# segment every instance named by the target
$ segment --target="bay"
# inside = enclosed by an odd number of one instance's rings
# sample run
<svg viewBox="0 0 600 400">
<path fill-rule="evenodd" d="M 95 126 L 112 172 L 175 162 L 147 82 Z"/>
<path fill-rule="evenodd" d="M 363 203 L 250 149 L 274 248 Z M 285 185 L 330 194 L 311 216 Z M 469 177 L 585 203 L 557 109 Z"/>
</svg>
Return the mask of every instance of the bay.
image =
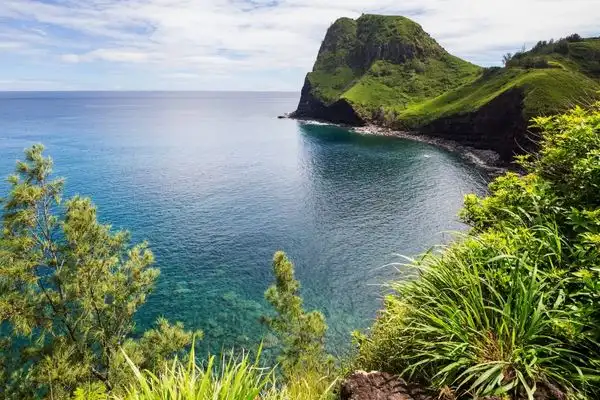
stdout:
<svg viewBox="0 0 600 400">
<path fill-rule="evenodd" d="M 56 174 L 67 178 L 67 193 L 91 196 L 98 207 L 101 220 L 112 224 L 115 229 L 129 229 L 135 241 L 148 240 L 161 273 L 156 289 L 136 317 L 139 331 L 149 327 L 158 316 L 185 323 L 188 328 L 205 330 L 204 346 L 213 352 L 230 346 L 253 346 L 266 334 L 259 317 L 270 311 L 262 295 L 272 280 L 270 259 L 276 250 L 285 250 L 295 263 L 307 308 L 323 310 L 330 326 L 329 341 L 331 348 L 343 348 L 349 341 L 349 331 L 367 327 L 377 313 L 388 279 L 404 279 L 408 273 L 398 254 L 414 256 L 452 238 L 450 232 L 465 229 L 456 216 L 465 193 L 485 191 L 485 174 L 453 154 L 424 143 L 386 137 L 361 136 L 334 126 L 279 120 L 275 117 L 296 107 L 298 93 L 190 92 L 81 92 L 73 93 L 0 93 L 0 175 L 9 175 L 25 147 L 41 141 L 55 161 Z M 6 193 L 7 183 L 0 185 L 0 193 Z"/>
</svg>

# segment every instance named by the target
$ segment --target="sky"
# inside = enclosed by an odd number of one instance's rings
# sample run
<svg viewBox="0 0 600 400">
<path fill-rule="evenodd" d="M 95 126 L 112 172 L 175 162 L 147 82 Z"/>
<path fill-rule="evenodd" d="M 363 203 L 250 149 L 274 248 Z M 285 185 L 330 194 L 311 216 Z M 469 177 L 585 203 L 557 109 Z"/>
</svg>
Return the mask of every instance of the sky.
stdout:
<svg viewBox="0 0 600 400">
<path fill-rule="evenodd" d="M 311 68 L 326 30 L 338 17 L 357 17 L 364 13 L 403 15 L 415 20 L 451 53 L 483 66 L 500 65 L 502 54 L 535 44 L 538 40 L 562 37 L 572 33 L 588 36 L 600 36 L 600 0 L 0 0 L 0 90 L 216 90 L 299 91 L 305 75 Z"/>
</svg>

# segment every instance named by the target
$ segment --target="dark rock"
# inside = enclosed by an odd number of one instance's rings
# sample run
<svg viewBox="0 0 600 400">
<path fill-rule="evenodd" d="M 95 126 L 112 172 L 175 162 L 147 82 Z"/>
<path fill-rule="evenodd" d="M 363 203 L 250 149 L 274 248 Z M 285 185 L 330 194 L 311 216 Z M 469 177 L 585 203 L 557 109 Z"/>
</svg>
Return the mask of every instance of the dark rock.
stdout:
<svg viewBox="0 0 600 400">
<path fill-rule="evenodd" d="M 566 400 L 566 395 L 558 387 L 552 384 L 548 383 L 542 383 L 537 385 L 537 390 L 534 396 L 534 400 Z"/>
<path fill-rule="evenodd" d="M 302 89 L 301 96 L 297 110 L 289 115 L 293 118 L 321 120 L 334 123 L 345 124 L 355 126 L 363 126 L 365 122 L 354 110 L 350 104 L 345 100 L 341 99 L 330 105 L 326 105 L 312 94 L 312 89 L 310 81 L 307 75 L 304 85 Z"/>
<path fill-rule="evenodd" d="M 410 385 L 400 378 L 389 373 L 377 372 L 370 372 L 358 371 L 353 374 L 342 383 L 340 396 L 341 400 L 433 400 L 435 397 L 422 388 L 414 385 Z"/>
<path fill-rule="evenodd" d="M 524 95 L 522 89 L 512 89 L 502 94 L 475 112 L 467 113 L 439 119 L 420 128 L 418 132 L 431 136 L 452 140 L 461 144 L 479 149 L 487 149 L 492 150 L 499 154 L 502 161 L 510 162 L 516 154 L 521 154 L 536 150 L 536 141 L 531 138 L 527 128 L 527 121 L 523 115 L 523 105 Z"/>
</svg>

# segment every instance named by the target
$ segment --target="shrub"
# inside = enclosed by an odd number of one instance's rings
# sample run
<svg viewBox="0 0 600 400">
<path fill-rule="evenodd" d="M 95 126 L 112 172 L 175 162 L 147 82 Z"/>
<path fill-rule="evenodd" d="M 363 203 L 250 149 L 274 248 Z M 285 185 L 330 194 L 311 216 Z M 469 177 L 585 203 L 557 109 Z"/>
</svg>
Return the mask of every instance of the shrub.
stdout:
<svg viewBox="0 0 600 400">
<path fill-rule="evenodd" d="M 584 40 L 579 34 L 575 33 L 575 34 L 570 35 L 565 38 L 567 42 L 580 42 Z"/>
<path fill-rule="evenodd" d="M 358 367 L 379 368 L 431 384 L 438 389 L 448 386 L 460 397 L 507 396 L 512 399 L 533 398 L 536 392 L 551 392 L 558 398 L 596 399 L 600 394 L 600 278 L 600 104 L 587 110 L 578 107 L 563 115 L 534 119 L 534 125 L 542 132 L 540 153 L 518 159 L 526 174 L 509 173 L 491 182 L 489 195 L 483 198 L 467 195 L 462 218 L 474 227 L 468 235 L 439 254 L 430 252 L 410 265 L 421 274 L 415 281 L 393 284 L 394 292 L 386 302 L 386 307 L 367 335 L 357 335 L 359 347 Z"/>
</svg>

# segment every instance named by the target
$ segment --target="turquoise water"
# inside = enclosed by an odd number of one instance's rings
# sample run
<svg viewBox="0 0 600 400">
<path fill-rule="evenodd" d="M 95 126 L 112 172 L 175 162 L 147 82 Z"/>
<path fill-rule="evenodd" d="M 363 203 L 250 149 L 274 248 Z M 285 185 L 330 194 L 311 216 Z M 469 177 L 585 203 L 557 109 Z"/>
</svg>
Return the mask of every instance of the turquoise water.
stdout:
<svg viewBox="0 0 600 400">
<path fill-rule="evenodd" d="M 465 193 L 482 191 L 485 181 L 481 172 L 452 154 L 426 144 L 390 138 L 360 136 L 332 126 L 304 124 L 274 117 L 295 108 L 299 95 L 293 93 L 8 93 L 0 94 L 0 174 L 8 175 L 25 147 L 42 141 L 56 162 L 56 173 L 67 177 L 67 193 L 90 195 L 98 206 L 101 220 L 131 231 L 135 240 L 149 240 L 161 272 L 157 288 L 137 316 L 139 329 L 147 328 L 158 315 L 182 321 L 189 327 L 205 329 L 205 347 L 214 351 L 224 347 L 254 345 L 265 333 L 257 319 L 269 310 L 262 297 L 271 280 L 270 261 L 275 250 L 284 249 L 294 261 L 308 308 L 320 308 L 328 318 L 331 344 L 348 343 L 349 331 L 367 326 L 381 304 L 382 283 L 391 278 L 402 278 L 403 269 L 385 265 L 402 260 L 395 254 L 414 255 L 448 239 L 446 232 L 465 228 L 455 218 Z"/>
</svg>

